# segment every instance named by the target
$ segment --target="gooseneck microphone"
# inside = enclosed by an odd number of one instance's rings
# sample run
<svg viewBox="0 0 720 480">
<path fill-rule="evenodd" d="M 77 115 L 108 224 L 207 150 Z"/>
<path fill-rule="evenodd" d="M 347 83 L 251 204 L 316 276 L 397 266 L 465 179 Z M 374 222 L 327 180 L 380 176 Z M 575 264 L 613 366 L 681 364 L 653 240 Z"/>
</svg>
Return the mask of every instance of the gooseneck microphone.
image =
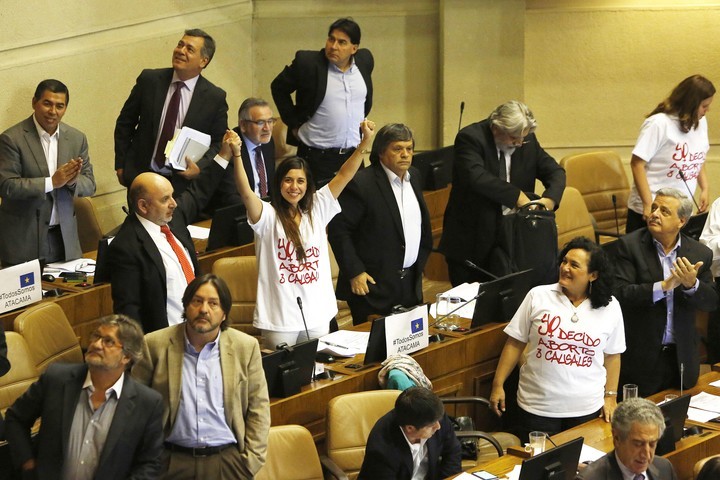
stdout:
<svg viewBox="0 0 720 480">
<path fill-rule="evenodd" d="M 308 327 L 307 326 L 305 318 L 304 313 L 301 297 L 299 295 L 296 299 L 300 311 L 304 326 L 306 332 L 307 340 L 308 341 L 310 340 Z M 313 362 L 313 366 L 312 379 L 314 382 L 316 376 L 315 371 L 315 362 Z"/>
<path fill-rule="evenodd" d="M 467 266 L 495 280 L 499 279 L 500 277 L 480 267 L 468 259 L 466 259 L 463 263 Z"/>
<path fill-rule="evenodd" d="M 684 173 L 680 170 L 678 170 L 680 177 L 683 181 L 689 193 L 689 195 L 693 202 L 699 213 L 700 209 L 700 208 L 694 197 L 694 195 L 689 186 L 685 177 Z"/>
<path fill-rule="evenodd" d="M 465 102 L 463 101 L 461 101 L 460 108 L 460 114 L 459 118 L 458 133 L 461 129 L 462 121 L 462 118 L 465 106 Z"/>
</svg>

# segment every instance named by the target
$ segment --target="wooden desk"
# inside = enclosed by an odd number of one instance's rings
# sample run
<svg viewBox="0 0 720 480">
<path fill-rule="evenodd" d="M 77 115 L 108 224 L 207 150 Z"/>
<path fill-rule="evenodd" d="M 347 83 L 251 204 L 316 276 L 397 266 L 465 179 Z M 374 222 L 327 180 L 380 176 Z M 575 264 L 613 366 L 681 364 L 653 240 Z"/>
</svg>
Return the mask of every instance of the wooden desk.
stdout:
<svg viewBox="0 0 720 480">
<path fill-rule="evenodd" d="M 720 372 L 712 371 L 699 377 L 698 382 L 695 387 L 683 391 L 683 394 L 697 395 L 702 392 L 720 396 L 720 387 L 711 386 L 710 383 L 715 381 L 720 380 Z M 705 429 L 720 431 L 720 424 L 713 422 L 698 422 L 690 420 L 687 420 L 687 424 L 699 426 Z M 649 399 L 657 403 L 663 401 L 666 394 L 674 394 L 679 395 L 681 391 L 674 389 L 670 389 L 648 397 Z M 719 449 L 716 453 L 720 453 Z"/>
<path fill-rule="evenodd" d="M 421 366 L 433 384 L 434 391 L 442 396 L 458 396 L 473 395 L 488 396 L 498 359 L 505 342 L 506 336 L 503 332 L 504 324 L 491 324 L 478 331 L 464 335 L 447 335 L 445 341 L 432 344 L 425 349 L 412 355 Z M 326 407 L 330 399 L 342 394 L 379 389 L 377 374 L 381 367 L 377 365 L 357 371 L 344 367 L 349 363 L 357 362 L 357 358 L 327 365 L 338 374 L 335 380 L 323 380 L 304 387 L 299 394 L 283 399 L 271 399 L 271 425 L 300 424 L 309 429 L 317 441 L 324 439 Z M 497 426 L 499 421 L 487 408 L 481 408 L 474 414 L 480 428 L 490 431 Z"/>
</svg>

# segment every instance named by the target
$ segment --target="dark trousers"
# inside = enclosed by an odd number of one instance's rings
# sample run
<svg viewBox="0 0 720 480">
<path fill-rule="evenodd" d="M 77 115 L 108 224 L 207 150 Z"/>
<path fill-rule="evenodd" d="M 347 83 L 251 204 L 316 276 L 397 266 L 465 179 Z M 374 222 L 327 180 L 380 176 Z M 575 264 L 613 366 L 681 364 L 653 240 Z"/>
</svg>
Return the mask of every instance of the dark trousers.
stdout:
<svg viewBox="0 0 720 480">
<path fill-rule="evenodd" d="M 563 431 L 585 423 L 600 416 L 600 410 L 584 416 L 564 418 L 555 418 L 539 416 L 526 411 L 518 406 L 518 436 L 523 444 L 529 441 L 529 433 L 533 431 L 539 431 L 544 432 L 551 436 Z"/>
<path fill-rule="evenodd" d="M 63 238 L 60 226 L 51 226 L 48 231 L 47 246 L 48 246 L 45 258 L 46 263 L 60 262 L 65 260 L 65 254 Z"/>
<path fill-rule="evenodd" d="M 620 380 L 618 401 L 622 401 L 622 385 L 630 383 L 638 385 L 638 395 L 644 398 L 659 392 L 663 390 L 672 388 L 676 389 L 680 388 L 680 377 L 677 354 L 677 349 L 675 344 L 670 344 L 661 347 L 662 351 L 654 368 L 651 373 L 640 378 L 627 378 L 621 374 Z"/>
<path fill-rule="evenodd" d="M 347 149 L 340 151 L 337 149 L 318 149 L 307 146 L 301 143 L 298 147 L 297 155 L 305 160 L 309 165 L 313 180 L 318 189 L 325 185 L 332 179 L 343 164 L 352 154 L 356 148 Z"/>
<path fill-rule="evenodd" d="M 367 321 L 369 315 L 386 315 L 391 314 L 394 306 L 413 307 L 422 303 L 422 298 L 418 299 L 415 288 L 416 284 L 416 277 L 413 268 L 401 279 L 402 291 L 401 296 L 387 303 L 380 308 L 371 305 L 369 297 L 372 297 L 374 286 L 370 284 L 370 294 L 367 296 L 361 296 L 352 294 L 347 300 L 353 319 L 353 325 L 358 325 Z"/>
<path fill-rule="evenodd" d="M 492 279 L 489 276 L 485 275 L 479 271 L 468 266 L 463 262 L 446 257 L 446 262 L 448 266 L 449 279 L 453 287 L 463 283 L 484 282 Z"/>
<path fill-rule="evenodd" d="M 638 230 L 647 226 L 647 222 L 643 219 L 642 215 L 628 209 L 627 219 L 626 226 L 626 234 L 636 230 Z"/>
</svg>

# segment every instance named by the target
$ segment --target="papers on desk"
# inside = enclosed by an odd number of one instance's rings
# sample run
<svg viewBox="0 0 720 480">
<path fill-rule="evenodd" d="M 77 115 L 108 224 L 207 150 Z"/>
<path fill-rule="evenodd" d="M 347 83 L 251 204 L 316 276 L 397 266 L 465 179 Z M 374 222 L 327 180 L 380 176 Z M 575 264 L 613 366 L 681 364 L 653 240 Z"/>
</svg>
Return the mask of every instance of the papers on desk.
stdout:
<svg viewBox="0 0 720 480">
<path fill-rule="evenodd" d="M 211 143 L 211 136 L 188 127 L 182 127 L 182 129 L 176 131 L 174 138 L 168 142 L 164 152 L 166 156 L 167 160 L 166 164 L 177 170 L 186 170 L 187 167 L 186 158 L 190 158 L 193 162 L 197 162 L 207 151 Z"/>
<path fill-rule="evenodd" d="M 340 357 L 352 357 L 358 354 L 366 353 L 370 332 L 360 332 L 348 330 L 340 330 L 326 335 L 320 338 L 318 344 L 317 351 Z"/>
<path fill-rule="evenodd" d="M 708 422 L 720 416 L 720 396 L 714 395 L 706 392 L 702 392 L 691 397 L 690 406 L 688 410 L 688 419 L 699 422 Z"/>
<path fill-rule="evenodd" d="M 472 283 L 464 283 L 450 289 L 442 294 L 444 297 L 459 297 L 463 303 L 464 302 L 474 297 L 478 294 L 479 284 L 477 281 Z M 473 318 L 475 307 L 475 301 L 472 301 L 455 312 L 460 318 Z M 430 307 L 430 313 L 434 318 L 438 317 L 438 312 L 436 312 L 437 304 L 433 303 Z M 440 311 L 439 314 L 444 315 L 449 312 Z"/>
<path fill-rule="evenodd" d="M 194 225 L 188 225 L 187 227 L 192 239 L 207 240 L 209 237 L 210 228 L 196 226 Z"/>
<path fill-rule="evenodd" d="M 720 380 L 716 380 L 716 381 L 710 383 L 709 385 L 712 386 L 716 387 L 720 387 Z"/>
<path fill-rule="evenodd" d="M 87 258 L 79 258 L 81 259 L 76 259 L 65 262 L 55 262 L 47 264 L 42 273 L 76 272 L 89 273 L 95 273 L 95 260 Z"/>
<path fill-rule="evenodd" d="M 605 456 L 606 452 L 600 450 L 590 446 L 586 444 L 583 444 L 579 460 L 580 463 L 585 462 L 593 462 Z"/>
</svg>

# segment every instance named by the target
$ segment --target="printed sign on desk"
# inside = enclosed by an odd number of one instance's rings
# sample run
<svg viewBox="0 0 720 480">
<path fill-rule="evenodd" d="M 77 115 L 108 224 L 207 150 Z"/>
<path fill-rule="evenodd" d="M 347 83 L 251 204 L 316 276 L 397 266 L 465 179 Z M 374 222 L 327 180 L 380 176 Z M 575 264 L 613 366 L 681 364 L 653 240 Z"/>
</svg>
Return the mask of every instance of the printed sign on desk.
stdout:
<svg viewBox="0 0 720 480">
<path fill-rule="evenodd" d="M 0 313 L 26 306 L 38 302 L 42 300 L 42 291 L 40 265 L 37 260 L 28 262 L 0 270 Z"/>
<path fill-rule="evenodd" d="M 412 353 L 427 347 L 429 342 L 428 331 L 428 314 L 426 306 L 422 305 L 409 311 L 388 316 L 385 319 L 387 356 L 399 353 L 406 354 Z"/>
</svg>

